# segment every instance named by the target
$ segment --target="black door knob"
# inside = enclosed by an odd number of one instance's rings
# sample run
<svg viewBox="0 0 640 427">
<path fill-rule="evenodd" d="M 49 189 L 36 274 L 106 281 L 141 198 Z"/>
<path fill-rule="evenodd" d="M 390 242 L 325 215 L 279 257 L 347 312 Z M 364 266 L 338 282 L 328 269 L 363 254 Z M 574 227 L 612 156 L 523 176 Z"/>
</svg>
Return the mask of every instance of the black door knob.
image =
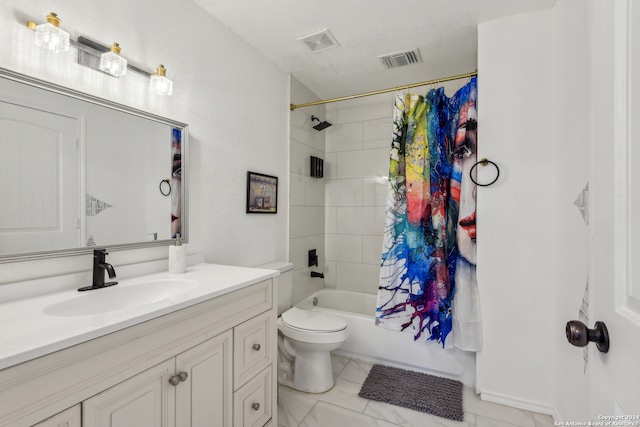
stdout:
<svg viewBox="0 0 640 427">
<path fill-rule="evenodd" d="M 595 322 L 594 329 L 589 329 L 583 322 L 575 320 L 567 322 L 565 331 L 568 342 L 573 345 L 579 347 L 584 347 L 590 342 L 595 342 L 598 350 L 604 353 L 607 353 L 609 348 L 609 335 L 605 324 L 599 321 Z"/>
</svg>

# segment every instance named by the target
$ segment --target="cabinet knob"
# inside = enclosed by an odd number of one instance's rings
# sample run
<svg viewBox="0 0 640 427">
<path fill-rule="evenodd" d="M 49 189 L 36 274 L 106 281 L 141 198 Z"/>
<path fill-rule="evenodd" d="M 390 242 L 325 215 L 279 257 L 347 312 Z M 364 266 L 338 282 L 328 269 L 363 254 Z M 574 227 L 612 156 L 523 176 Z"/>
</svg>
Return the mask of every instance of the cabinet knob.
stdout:
<svg viewBox="0 0 640 427">
<path fill-rule="evenodd" d="M 254 402 L 251 407 L 252 407 L 253 410 L 258 411 L 260 408 L 260 404 L 258 402 Z"/>
<path fill-rule="evenodd" d="M 259 344 L 253 344 L 252 348 L 254 349 L 252 350 L 259 351 L 261 349 L 261 345 Z"/>
<path fill-rule="evenodd" d="M 169 378 L 169 383 L 174 386 L 176 386 L 181 382 L 181 378 L 177 375 L 174 375 Z"/>
<path fill-rule="evenodd" d="M 184 372 L 180 372 L 175 375 L 171 376 L 169 379 L 169 383 L 174 386 L 177 386 L 180 382 L 185 381 L 186 381 L 188 377 L 188 373 L 183 371 Z"/>
</svg>

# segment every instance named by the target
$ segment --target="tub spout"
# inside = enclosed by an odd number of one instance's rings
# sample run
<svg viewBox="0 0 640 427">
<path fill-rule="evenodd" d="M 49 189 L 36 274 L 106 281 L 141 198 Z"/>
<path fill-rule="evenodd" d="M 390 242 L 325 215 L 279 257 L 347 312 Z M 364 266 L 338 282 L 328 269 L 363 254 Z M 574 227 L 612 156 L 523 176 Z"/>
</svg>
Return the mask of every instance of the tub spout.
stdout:
<svg viewBox="0 0 640 427">
<path fill-rule="evenodd" d="M 315 277 L 324 279 L 322 278 L 324 278 L 324 274 L 323 273 L 319 273 L 314 271 L 311 271 L 311 277 L 313 278 Z"/>
</svg>

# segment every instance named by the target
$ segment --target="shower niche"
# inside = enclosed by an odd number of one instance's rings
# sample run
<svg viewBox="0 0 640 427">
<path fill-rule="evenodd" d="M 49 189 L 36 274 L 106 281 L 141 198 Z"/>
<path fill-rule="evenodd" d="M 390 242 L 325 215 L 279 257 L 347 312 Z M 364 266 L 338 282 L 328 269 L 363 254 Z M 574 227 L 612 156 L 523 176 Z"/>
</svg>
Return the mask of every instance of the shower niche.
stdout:
<svg viewBox="0 0 640 427">
<path fill-rule="evenodd" d="M 320 158 L 312 156 L 310 156 L 310 176 L 313 178 L 323 178 L 324 176 L 324 160 Z"/>
</svg>

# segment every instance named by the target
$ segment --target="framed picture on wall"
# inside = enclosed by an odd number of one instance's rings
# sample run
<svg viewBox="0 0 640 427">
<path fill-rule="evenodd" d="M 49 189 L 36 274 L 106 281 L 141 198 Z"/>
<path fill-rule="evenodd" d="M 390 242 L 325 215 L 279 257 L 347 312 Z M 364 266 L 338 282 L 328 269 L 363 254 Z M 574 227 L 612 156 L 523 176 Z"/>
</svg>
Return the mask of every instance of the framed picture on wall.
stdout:
<svg viewBox="0 0 640 427">
<path fill-rule="evenodd" d="M 247 194 L 246 213 L 277 213 L 278 177 L 252 172 L 248 172 L 247 179 Z"/>
</svg>

